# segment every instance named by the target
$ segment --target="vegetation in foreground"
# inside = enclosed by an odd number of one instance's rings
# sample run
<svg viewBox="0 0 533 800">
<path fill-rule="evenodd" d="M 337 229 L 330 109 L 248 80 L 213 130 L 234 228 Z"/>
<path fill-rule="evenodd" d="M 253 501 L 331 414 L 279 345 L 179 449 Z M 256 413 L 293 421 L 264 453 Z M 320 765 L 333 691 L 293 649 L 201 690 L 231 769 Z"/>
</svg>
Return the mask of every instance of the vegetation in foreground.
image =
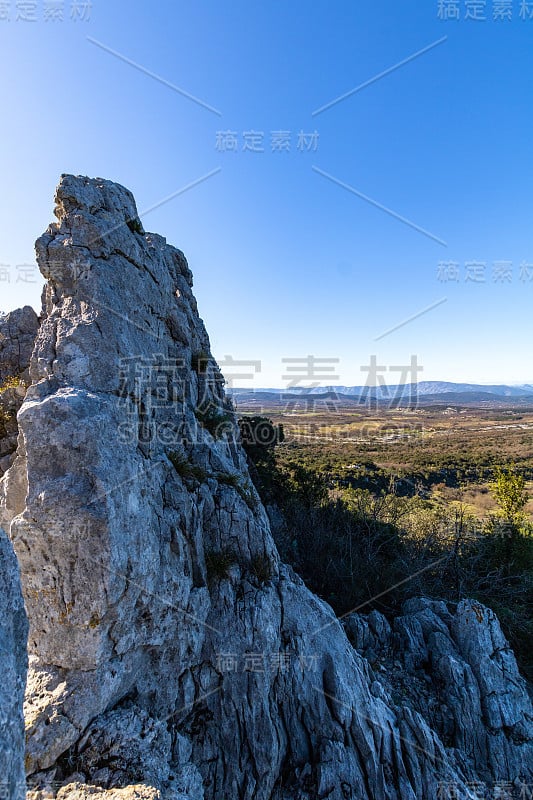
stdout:
<svg viewBox="0 0 533 800">
<path fill-rule="evenodd" d="M 450 487 L 439 471 L 440 482 L 434 481 L 431 469 L 425 477 L 388 469 L 369 460 L 343 468 L 337 447 L 321 446 L 319 458 L 314 458 L 315 447 L 284 440 L 284 430 L 260 415 L 241 418 L 242 439 L 250 459 L 252 476 L 265 504 L 279 508 L 284 521 L 274 526 L 274 533 L 282 558 L 293 566 L 312 590 L 329 602 L 340 616 L 356 609 L 365 613 L 375 608 L 390 616 L 398 613 L 403 602 L 411 596 L 423 595 L 453 603 L 470 596 L 492 608 L 498 615 L 525 674 L 533 680 L 533 526 L 528 509 L 528 464 L 513 465 L 509 459 L 509 449 L 502 445 L 499 465 L 489 444 L 483 460 L 483 445 L 480 437 L 476 440 L 474 473 L 468 472 L 468 452 L 462 454 L 464 467 L 460 481 L 455 470 Z M 478 486 L 483 469 L 482 494 L 489 496 L 488 510 L 470 503 L 472 484 Z M 443 457 L 442 449 L 437 452 L 426 442 L 426 459 Z M 445 489 L 453 489 L 453 494 L 443 495 Z"/>
</svg>

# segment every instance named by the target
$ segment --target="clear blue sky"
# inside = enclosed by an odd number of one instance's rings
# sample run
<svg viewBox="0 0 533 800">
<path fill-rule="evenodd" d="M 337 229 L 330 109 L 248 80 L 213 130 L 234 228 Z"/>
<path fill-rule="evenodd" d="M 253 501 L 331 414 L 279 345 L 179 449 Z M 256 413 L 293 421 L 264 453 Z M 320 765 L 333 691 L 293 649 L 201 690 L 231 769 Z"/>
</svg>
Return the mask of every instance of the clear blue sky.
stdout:
<svg viewBox="0 0 533 800">
<path fill-rule="evenodd" d="M 424 369 L 420 379 L 486 382 L 531 382 L 533 281 L 519 275 L 522 261 L 533 265 L 532 95 L 533 87 L 533 20 L 519 17 L 520 0 L 513 0 L 513 20 L 493 21 L 493 0 L 486 0 L 486 21 L 467 20 L 464 0 L 457 21 L 439 20 L 437 0 L 386 0 L 378 4 L 344 0 L 245 2 L 127 2 L 93 0 L 89 21 L 71 19 L 70 0 L 64 0 L 64 21 L 44 22 L 50 2 L 36 1 L 36 22 L 16 20 L 16 0 L 12 0 L 11 20 L 0 20 L 1 128 L 0 261 L 11 280 L 0 280 L 0 309 L 5 311 L 27 302 L 39 308 L 40 281 L 17 266 L 34 262 L 33 242 L 52 219 L 54 189 L 62 171 L 104 177 L 123 183 L 134 192 L 140 212 L 215 170 L 219 172 L 143 217 L 145 228 L 159 232 L 185 252 L 195 276 L 195 292 L 217 356 L 261 360 L 262 372 L 250 386 L 284 386 L 282 358 L 313 356 L 340 359 L 337 383 L 364 384 L 361 368 L 374 353 L 382 365 L 405 365 L 415 353 Z M 313 112 L 444 37 L 445 41 L 317 115 Z M 221 112 L 220 116 L 91 42 L 88 36 Z M 322 171 L 447 243 L 446 247 L 323 175 Z M 291 152 L 271 152 L 271 131 L 291 131 Z M 264 153 L 243 151 L 244 131 L 263 132 Z M 486 282 L 465 281 L 467 261 L 486 263 Z M 459 264 L 459 281 L 438 281 L 439 261 Z M 217 132 L 236 132 L 238 152 L 217 150 Z M 297 150 L 298 132 L 320 134 L 316 151 Z M 493 281 L 494 262 L 513 262 L 511 280 Z M 443 299 L 447 301 L 376 342 L 376 337 Z"/>
</svg>

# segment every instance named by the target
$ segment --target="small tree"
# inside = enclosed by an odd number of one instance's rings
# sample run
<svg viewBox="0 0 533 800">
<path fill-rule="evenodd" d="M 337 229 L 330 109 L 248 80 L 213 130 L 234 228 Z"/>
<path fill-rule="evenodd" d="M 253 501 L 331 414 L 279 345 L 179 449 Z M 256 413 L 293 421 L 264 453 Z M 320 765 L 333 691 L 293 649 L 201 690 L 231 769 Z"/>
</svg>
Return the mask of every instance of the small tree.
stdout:
<svg viewBox="0 0 533 800">
<path fill-rule="evenodd" d="M 487 554 L 491 562 L 508 578 L 523 570 L 530 571 L 533 563 L 533 543 L 531 525 L 528 521 L 524 510 L 529 498 L 526 490 L 524 477 L 517 473 L 515 467 L 511 467 L 504 470 L 500 469 L 496 470 L 496 479 L 491 486 L 492 494 L 498 505 L 498 515 L 488 523 L 487 532 L 497 534 L 496 537 L 489 537 Z"/>
<path fill-rule="evenodd" d="M 517 473 L 515 467 L 511 467 L 505 470 L 499 469 L 496 472 L 496 479 L 491 486 L 492 494 L 498 505 L 500 515 L 506 523 L 514 527 L 518 527 L 524 518 L 524 510 L 529 498 L 525 486 L 525 480 L 523 476 Z"/>
<path fill-rule="evenodd" d="M 286 480 L 286 486 L 294 501 L 303 505 L 306 509 L 318 508 L 327 502 L 328 494 L 328 489 L 323 476 L 301 464 L 291 462 L 288 466 L 288 471 L 285 476 Z"/>
</svg>

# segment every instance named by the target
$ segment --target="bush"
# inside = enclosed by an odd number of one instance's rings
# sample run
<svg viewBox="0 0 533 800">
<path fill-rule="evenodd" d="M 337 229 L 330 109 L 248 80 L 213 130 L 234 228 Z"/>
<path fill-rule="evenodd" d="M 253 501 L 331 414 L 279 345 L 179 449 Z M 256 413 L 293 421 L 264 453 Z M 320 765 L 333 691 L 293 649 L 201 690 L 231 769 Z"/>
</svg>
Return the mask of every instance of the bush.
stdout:
<svg viewBox="0 0 533 800">
<path fill-rule="evenodd" d="M 209 353 L 205 351 L 200 351 L 192 354 L 191 361 L 191 366 L 192 370 L 198 374 L 206 374 L 208 366 L 212 359 Z"/>
<path fill-rule="evenodd" d="M 228 548 L 219 551 L 211 550 L 206 551 L 205 560 L 208 580 L 211 582 L 223 580 L 228 578 L 231 567 L 238 563 L 237 556 Z"/>
<path fill-rule="evenodd" d="M 274 571 L 272 563 L 268 556 L 263 553 L 252 558 L 250 565 L 251 571 L 252 573 L 258 581 L 260 585 L 268 584 L 272 579 Z"/>
<path fill-rule="evenodd" d="M 492 493 L 499 507 L 500 514 L 503 518 L 510 526 L 517 527 L 523 520 L 523 513 L 529 499 L 528 494 L 525 488 L 526 483 L 524 477 L 516 472 L 516 468 L 510 467 L 504 470 L 500 469 L 496 469 L 496 480 L 491 485 Z"/>
<path fill-rule="evenodd" d="M 178 475 L 185 479 L 192 478 L 201 483 L 209 476 L 202 468 L 191 463 L 186 456 L 175 452 L 172 452 L 167 455 Z"/>
<path fill-rule="evenodd" d="M 199 422 L 215 439 L 219 439 L 229 432 L 233 432 L 233 416 L 230 414 L 210 405 L 205 409 L 197 409 L 195 413 Z"/>
<path fill-rule="evenodd" d="M 132 233 L 136 233 L 140 235 L 144 235 L 143 226 L 138 218 L 132 218 L 127 221 L 127 225 Z"/>
<path fill-rule="evenodd" d="M 241 477 L 239 473 L 225 473 L 219 472 L 214 475 L 218 482 L 222 484 L 227 485 L 238 490 L 240 487 Z"/>
</svg>

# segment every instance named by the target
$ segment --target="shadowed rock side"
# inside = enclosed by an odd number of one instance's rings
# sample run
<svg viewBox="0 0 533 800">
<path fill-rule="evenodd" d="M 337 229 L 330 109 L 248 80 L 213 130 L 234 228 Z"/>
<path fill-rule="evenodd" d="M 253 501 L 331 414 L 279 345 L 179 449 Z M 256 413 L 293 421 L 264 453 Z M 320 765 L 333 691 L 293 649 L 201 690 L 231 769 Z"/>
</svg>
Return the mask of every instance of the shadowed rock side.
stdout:
<svg viewBox="0 0 533 800">
<path fill-rule="evenodd" d="M 84 798 L 109 790 L 108 798 L 164 796 L 192 800 L 271 800 L 325 798 L 332 800 L 436 797 L 438 781 L 454 782 L 459 796 L 470 797 L 463 780 L 471 777 L 471 761 L 443 742 L 412 703 L 393 700 L 364 657 L 353 648 L 330 608 L 311 594 L 289 568 L 280 564 L 266 514 L 252 485 L 218 368 L 209 357 L 209 342 L 191 290 L 192 277 L 183 254 L 157 235 L 143 232 L 131 193 L 116 183 L 66 175 L 57 189 L 56 223 L 37 241 L 38 264 L 47 281 L 42 319 L 31 363 L 32 384 L 19 414 L 20 437 L 16 460 L 2 482 L 0 516 L 8 526 L 20 563 L 30 626 L 30 675 L 26 701 L 27 767 L 35 785 L 66 783 L 60 798 Z M 515 741 L 509 733 L 502 758 L 478 759 L 476 766 L 503 781 L 532 775 L 524 756 L 527 734 Z M 480 711 L 472 724 L 484 727 Z"/>
<path fill-rule="evenodd" d="M 31 306 L 27 306 L 0 317 L 0 476 L 1 478 L 13 462 L 17 444 L 18 427 L 16 418 L 25 394 L 25 387 L 29 380 L 29 364 L 39 324 L 38 318 Z"/>
<path fill-rule="evenodd" d="M 368 616 L 351 614 L 343 624 L 353 645 L 371 664 L 390 701 L 396 702 L 399 697 L 420 714 L 446 744 L 471 781 L 477 778 L 490 786 L 507 776 L 523 775 L 526 782 L 530 779 L 533 760 L 533 714 L 525 680 L 520 676 L 514 655 L 493 612 L 473 600 L 462 600 L 452 615 L 445 603 L 414 597 L 403 605 L 403 615 L 396 618 L 391 626 L 379 612 L 373 611 Z"/>
<path fill-rule="evenodd" d="M 28 628 L 20 584 L 19 570 L 12 546 L 4 531 L 0 529 L 0 661 L 2 672 L 0 686 L 0 795 L 7 800 L 23 800 L 26 794 L 24 763 L 24 722 L 22 711 L 27 669 L 27 652 L 26 648 Z"/>
<path fill-rule="evenodd" d="M 21 308 L 0 317 L 0 386 L 9 378 L 17 377 L 24 381 L 28 379 L 30 361 L 39 324 L 39 320 L 33 308 L 29 306 Z"/>
</svg>

